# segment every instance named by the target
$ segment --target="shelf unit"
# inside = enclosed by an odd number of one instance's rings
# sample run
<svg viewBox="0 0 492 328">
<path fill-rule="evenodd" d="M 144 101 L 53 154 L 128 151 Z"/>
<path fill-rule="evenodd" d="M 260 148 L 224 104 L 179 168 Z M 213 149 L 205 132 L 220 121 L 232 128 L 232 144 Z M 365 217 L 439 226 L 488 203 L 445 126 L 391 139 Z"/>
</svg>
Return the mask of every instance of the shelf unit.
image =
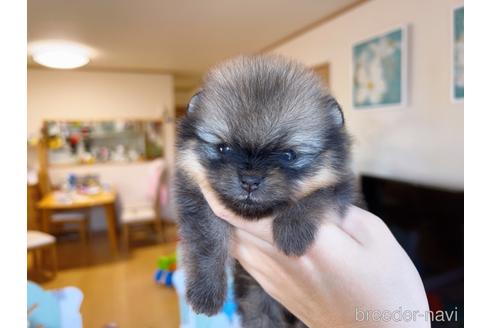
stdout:
<svg viewBox="0 0 492 328">
<path fill-rule="evenodd" d="M 163 125 L 161 120 L 151 119 L 125 120 L 46 120 L 43 125 L 40 146 L 45 154 L 40 156 L 40 165 L 47 167 L 60 167 L 93 164 L 125 164 L 145 161 L 163 157 Z"/>
</svg>

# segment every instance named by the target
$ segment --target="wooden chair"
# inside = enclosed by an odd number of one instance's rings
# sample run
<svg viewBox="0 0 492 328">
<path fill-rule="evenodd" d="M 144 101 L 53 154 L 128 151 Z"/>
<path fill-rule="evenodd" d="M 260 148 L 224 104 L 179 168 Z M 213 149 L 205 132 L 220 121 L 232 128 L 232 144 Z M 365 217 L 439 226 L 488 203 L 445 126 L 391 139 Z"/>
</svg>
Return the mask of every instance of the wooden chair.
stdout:
<svg viewBox="0 0 492 328">
<path fill-rule="evenodd" d="M 43 255 L 47 253 L 51 257 L 50 264 L 50 270 L 48 275 L 52 278 L 56 277 L 57 271 L 57 265 L 56 242 L 56 238 L 53 236 L 43 232 L 31 230 L 27 230 L 27 252 L 32 254 L 33 264 L 33 268 L 36 269 L 41 268 L 44 274 L 44 262 Z"/>
<path fill-rule="evenodd" d="M 53 229 L 55 232 L 60 231 L 66 232 L 69 231 L 77 231 L 79 234 L 83 243 L 87 245 L 89 238 L 89 218 L 88 220 L 89 213 L 83 211 L 79 212 L 71 211 L 64 211 L 51 214 L 50 229 Z M 71 229 L 70 226 L 75 226 Z"/>
<path fill-rule="evenodd" d="M 125 250 L 128 250 L 130 245 L 130 230 L 131 226 L 143 224 L 153 224 L 158 240 L 162 242 L 165 241 L 165 234 L 162 217 L 161 216 L 161 205 L 160 201 L 161 197 L 161 188 L 164 184 L 166 176 L 166 170 L 162 170 L 159 176 L 159 180 L 157 186 L 154 196 L 153 202 L 148 204 L 138 204 L 123 206 L 121 217 L 123 246 Z"/>
</svg>

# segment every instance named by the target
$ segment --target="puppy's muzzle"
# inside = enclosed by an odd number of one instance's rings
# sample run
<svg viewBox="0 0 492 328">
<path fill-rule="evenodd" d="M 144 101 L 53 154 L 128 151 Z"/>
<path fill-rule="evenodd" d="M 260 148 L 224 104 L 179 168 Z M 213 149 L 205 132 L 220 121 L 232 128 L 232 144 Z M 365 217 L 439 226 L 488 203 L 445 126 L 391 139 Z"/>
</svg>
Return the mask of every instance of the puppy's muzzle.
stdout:
<svg viewBox="0 0 492 328">
<path fill-rule="evenodd" d="M 250 193 L 256 190 L 260 187 L 260 185 L 264 179 L 264 177 L 262 176 L 251 174 L 241 174 L 239 178 L 240 178 L 241 185 L 242 189 Z"/>
</svg>

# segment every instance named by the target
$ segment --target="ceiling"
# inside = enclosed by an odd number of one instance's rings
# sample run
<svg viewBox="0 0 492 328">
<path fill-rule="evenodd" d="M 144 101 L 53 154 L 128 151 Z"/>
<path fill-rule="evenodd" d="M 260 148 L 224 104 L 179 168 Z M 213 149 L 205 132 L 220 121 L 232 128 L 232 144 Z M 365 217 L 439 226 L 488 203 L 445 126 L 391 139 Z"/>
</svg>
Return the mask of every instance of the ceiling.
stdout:
<svg viewBox="0 0 492 328">
<path fill-rule="evenodd" d="M 86 69 L 161 72 L 170 72 L 180 77 L 178 87 L 186 88 L 195 83 L 195 78 L 216 62 L 239 53 L 250 53 L 262 51 L 285 38 L 362 1 L 355 0 L 207 0 L 28 0 L 28 42 L 47 40 L 67 40 L 84 44 L 94 50 L 94 55 Z M 31 59 L 28 54 L 28 65 L 35 66 Z"/>
</svg>

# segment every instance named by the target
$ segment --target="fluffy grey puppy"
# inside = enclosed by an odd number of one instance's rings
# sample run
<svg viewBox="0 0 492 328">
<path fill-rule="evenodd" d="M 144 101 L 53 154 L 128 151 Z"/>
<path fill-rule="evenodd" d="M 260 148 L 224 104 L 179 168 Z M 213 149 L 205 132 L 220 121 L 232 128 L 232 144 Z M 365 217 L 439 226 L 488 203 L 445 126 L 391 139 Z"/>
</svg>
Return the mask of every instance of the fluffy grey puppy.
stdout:
<svg viewBox="0 0 492 328">
<path fill-rule="evenodd" d="M 276 246 L 288 256 L 301 256 L 312 244 L 324 212 L 328 210 L 337 211 L 341 216 L 354 199 L 354 179 L 349 167 L 349 141 L 340 107 L 333 97 L 329 95 L 319 78 L 310 70 L 297 63 L 275 56 L 253 56 L 237 58 L 224 63 L 211 70 L 205 78 L 203 89 L 192 98 L 187 115 L 178 126 L 176 194 L 186 273 L 186 293 L 188 302 L 196 312 L 211 315 L 221 310 L 226 294 L 226 277 L 225 268 L 229 261 L 228 246 L 230 225 L 215 216 L 203 196 L 198 183 L 206 183 L 213 189 L 226 207 L 248 220 L 258 220 L 268 215 L 274 216 L 273 235 Z M 235 292 L 244 327 L 281 327 L 298 326 L 303 324 L 262 290 L 259 284 L 236 262 L 235 273 Z"/>
</svg>

